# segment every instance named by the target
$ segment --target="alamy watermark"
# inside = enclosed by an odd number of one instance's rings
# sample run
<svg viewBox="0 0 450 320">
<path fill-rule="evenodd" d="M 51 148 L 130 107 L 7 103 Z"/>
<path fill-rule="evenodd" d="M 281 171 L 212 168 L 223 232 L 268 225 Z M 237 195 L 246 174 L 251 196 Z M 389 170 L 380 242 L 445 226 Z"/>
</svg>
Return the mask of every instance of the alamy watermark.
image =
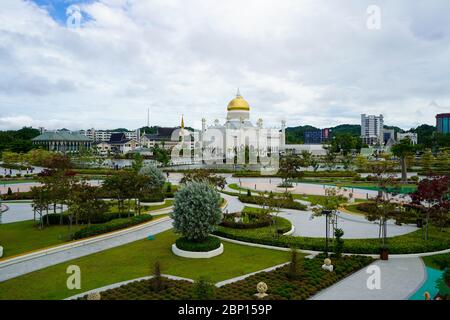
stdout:
<svg viewBox="0 0 450 320">
<path fill-rule="evenodd" d="M 75 265 L 71 265 L 67 267 L 66 272 L 69 275 L 66 282 L 66 285 L 69 290 L 77 290 L 81 289 L 81 270 L 79 266 Z"/>
<path fill-rule="evenodd" d="M 66 10 L 66 17 L 67 15 L 66 23 L 67 27 L 73 29 L 80 28 L 82 19 L 81 8 L 77 5 L 70 5 Z"/>
<path fill-rule="evenodd" d="M 380 30 L 381 28 L 381 9 L 379 6 L 375 5 L 370 5 L 367 9 L 367 15 L 368 15 L 366 23 L 367 29 L 372 30 Z"/>
</svg>

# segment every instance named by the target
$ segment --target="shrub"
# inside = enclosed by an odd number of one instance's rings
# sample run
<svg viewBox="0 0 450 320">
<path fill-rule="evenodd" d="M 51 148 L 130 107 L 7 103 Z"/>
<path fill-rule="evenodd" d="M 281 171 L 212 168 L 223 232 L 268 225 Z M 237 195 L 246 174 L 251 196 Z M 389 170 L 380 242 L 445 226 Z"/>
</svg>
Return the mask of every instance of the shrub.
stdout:
<svg viewBox="0 0 450 320">
<path fill-rule="evenodd" d="M 303 211 L 307 210 L 307 206 L 303 204 L 296 201 L 294 201 L 290 199 L 283 199 L 277 198 L 276 200 L 278 205 L 282 208 L 292 209 L 297 210 Z M 270 200 L 262 196 L 253 196 L 239 195 L 239 200 L 244 203 L 248 203 L 252 204 L 263 205 L 267 204 L 267 202 L 272 200 Z"/>
<path fill-rule="evenodd" d="M 268 214 L 256 213 L 249 212 L 245 213 L 242 213 L 241 218 L 242 216 L 243 222 L 235 222 L 234 218 L 238 215 L 234 214 L 230 214 L 226 215 L 220 225 L 226 227 L 230 228 L 243 229 L 252 229 L 265 227 L 270 225 L 273 221 L 272 217 Z"/>
<path fill-rule="evenodd" d="M 141 216 L 136 216 L 128 218 L 118 219 L 112 220 L 106 223 L 97 225 L 92 225 L 88 227 L 82 229 L 74 233 L 73 238 L 74 240 L 81 239 L 101 234 L 111 232 L 117 230 L 122 229 L 150 221 L 153 217 L 150 215 L 139 215 Z"/>
<path fill-rule="evenodd" d="M 215 298 L 215 292 L 216 288 L 215 287 L 207 278 L 203 277 L 202 276 L 199 280 L 194 283 L 194 291 L 197 299 L 202 300 L 211 300 Z"/>
<path fill-rule="evenodd" d="M 181 233 L 183 237 L 191 241 L 201 241 L 207 239 L 210 233 L 216 230 L 218 224 L 221 222 L 222 216 L 220 205 L 221 198 L 219 194 L 214 188 L 209 185 L 204 183 L 193 182 L 184 186 L 176 193 L 174 203 L 174 209 L 170 216 L 174 220 L 173 225 L 176 232 Z"/>
<path fill-rule="evenodd" d="M 343 253 L 344 245 L 344 241 L 342 238 L 344 234 L 344 231 L 341 229 L 336 229 L 334 234 L 336 239 L 335 241 L 334 248 L 334 253 L 339 256 Z"/>
<path fill-rule="evenodd" d="M 299 273 L 298 254 L 298 250 L 294 248 L 290 250 L 291 256 L 291 260 L 289 265 L 289 269 L 287 273 L 288 278 L 291 279 L 295 279 L 299 277 Z"/>
<path fill-rule="evenodd" d="M 147 165 L 143 167 L 142 167 L 140 171 L 139 172 L 141 175 L 146 176 L 151 179 L 150 180 L 149 185 L 150 189 L 162 190 L 163 187 L 166 180 L 166 179 L 162 171 L 155 166 L 151 165 Z"/>
<path fill-rule="evenodd" d="M 216 249 L 220 247 L 221 243 L 220 239 L 219 238 L 211 236 L 200 242 L 192 241 L 191 241 L 183 237 L 176 240 L 176 245 L 179 249 L 187 251 L 196 252 L 208 252 Z"/>
<path fill-rule="evenodd" d="M 164 281 L 162 278 L 161 273 L 161 267 L 159 262 L 157 260 L 154 265 L 153 272 L 152 287 L 154 291 L 158 292 L 166 288 Z"/>
</svg>

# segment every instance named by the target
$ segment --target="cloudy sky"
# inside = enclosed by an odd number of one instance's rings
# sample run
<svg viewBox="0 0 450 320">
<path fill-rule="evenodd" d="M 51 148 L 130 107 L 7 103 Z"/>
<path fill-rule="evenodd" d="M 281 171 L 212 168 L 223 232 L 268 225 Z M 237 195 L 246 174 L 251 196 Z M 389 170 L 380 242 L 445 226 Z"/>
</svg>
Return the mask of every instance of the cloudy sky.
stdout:
<svg viewBox="0 0 450 320">
<path fill-rule="evenodd" d="M 324 127 L 347 123 L 359 123 L 361 113 L 384 114 L 387 124 L 399 126 L 406 129 L 422 123 L 435 124 L 435 113 L 450 112 L 450 2 L 446 0 L 416 1 L 404 0 L 372 1 L 358 0 L 144 0 L 27 0 L 2 0 L 0 4 L 0 130 L 20 128 L 25 125 L 53 129 L 65 127 L 72 129 L 126 127 L 132 129 L 145 125 L 150 107 L 150 125 L 177 126 L 183 113 L 187 125 L 199 127 L 203 116 L 210 122 L 224 119 L 228 102 L 233 98 L 238 87 L 252 106 L 252 119 L 263 118 L 267 126 L 277 126 L 284 118 L 290 126 L 309 124 Z M 380 21 L 370 7 L 373 3 L 381 9 Z"/>
</svg>

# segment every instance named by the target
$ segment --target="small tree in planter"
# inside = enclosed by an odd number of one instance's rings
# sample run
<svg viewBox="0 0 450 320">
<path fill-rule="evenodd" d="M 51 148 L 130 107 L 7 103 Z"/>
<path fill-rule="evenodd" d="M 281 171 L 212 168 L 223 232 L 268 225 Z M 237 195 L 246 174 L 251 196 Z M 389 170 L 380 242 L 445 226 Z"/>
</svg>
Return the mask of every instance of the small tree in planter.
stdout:
<svg viewBox="0 0 450 320">
<path fill-rule="evenodd" d="M 221 222 L 222 218 L 222 212 L 220 206 L 220 194 L 210 185 L 205 183 L 193 182 L 184 186 L 176 193 L 174 203 L 174 209 L 170 216 L 174 220 L 173 225 L 176 232 L 181 234 L 183 238 L 191 245 L 200 245 L 207 242 L 210 234 L 214 231 Z M 212 248 L 212 250 L 217 248 Z"/>
</svg>

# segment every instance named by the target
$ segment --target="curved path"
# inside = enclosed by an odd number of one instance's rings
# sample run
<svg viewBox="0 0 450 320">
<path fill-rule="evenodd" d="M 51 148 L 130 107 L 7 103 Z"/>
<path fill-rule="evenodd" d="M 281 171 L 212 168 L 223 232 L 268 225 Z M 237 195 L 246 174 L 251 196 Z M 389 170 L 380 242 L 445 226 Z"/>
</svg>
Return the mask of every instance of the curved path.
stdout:
<svg viewBox="0 0 450 320">
<path fill-rule="evenodd" d="M 38 270 L 67 261 L 119 246 L 139 240 L 144 239 L 150 235 L 154 235 L 163 232 L 172 228 L 172 222 L 170 218 L 166 217 L 142 225 L 108 234 L 59 246 L 45 250 L 41 250 L 36 252 L 0 261 L 0 282 L 10 279 Z"/>
<path fill-rule="evenodd" d="M 368 268 L 364 268 L 330 287 L 323 290 L 311 298 L 311 300 L 406 300 L 418 290 L 422 285 L 426 278 L 426 271 L 423 263 L 420 258 L 400 258 L 398 259 L 392 259 L 388 261 L 376 261 Z M 380 272 L 380 288 L 369 289 L 367 283 L 369 278 L 374 274 L 370 267 L 377 268 Z"/>
<path fill-rule="evenodd" d="M 295 228 L 293 236 L 300 236 L 305 237 L 320 238 L 324 237 L 325 216 L 311 218 L 313 211 L 301 211 L 289 209 L 281 209 L 281 212 L 277 215 L 290 221 Z M 369 222 L 363 217 L 352 215 L 347 213 L 339 212 L 338 227 L 344 229 L 344 239 L 363 239 L 378 238 L 379 227 L 376 222 Z M 391 221 L 388 225 L 388 233 L 389 237 L 404 235 L 418 230 L 416 226 L 406 225 L 398 226 Z M 261 208 L 261 206 L 250 204 L 243 204 L 237 197 L 221 194 L 228 201 L 228 206 L 226 209 L 229 213 L 241 211 L 245 206 Z"/>
</svg>

